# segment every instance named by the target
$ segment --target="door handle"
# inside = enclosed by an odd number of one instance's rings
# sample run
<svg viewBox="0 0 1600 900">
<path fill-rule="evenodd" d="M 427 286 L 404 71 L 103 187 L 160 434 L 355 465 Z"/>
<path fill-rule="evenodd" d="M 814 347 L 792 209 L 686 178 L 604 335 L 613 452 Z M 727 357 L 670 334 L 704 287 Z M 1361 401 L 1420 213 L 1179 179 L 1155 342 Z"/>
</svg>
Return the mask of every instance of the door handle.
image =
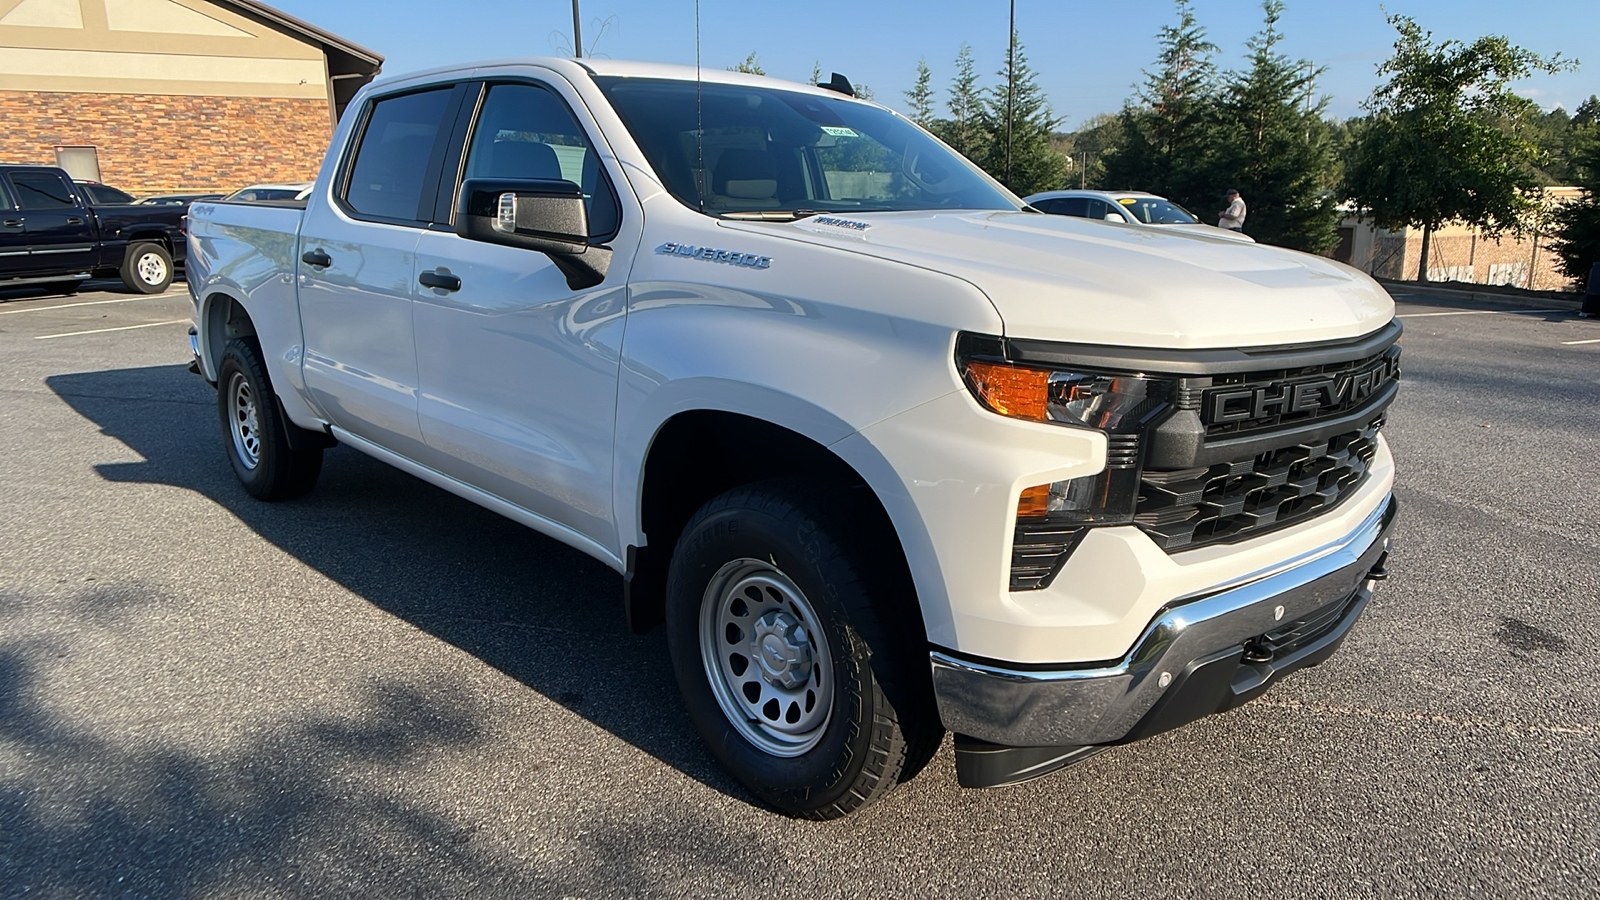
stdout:
<svg viewBox="0 0 1600 900">
<path fill-rule="evenodd" d="M 24 220 L 20 219 L 7 219 L 0 223 L 4 228 L 14 228 L 18 229 L 22 228 L 24 224 Z"/>
<path fill-rule="evenodd" d="M 84 224 L 84 220 L 79 217 L 69 217 L 66 221 L 67 224 L 72 225 L 80 225 Z"/>
<path fill-rule="evenodd" d="M 319 267 L 326 267 L 331 266 L 332 260 L 330 256 L 321 248 L 316 249 L 304 252 L 302 256 L 302 261 L 309 265 Z"/>
<path fill-rule="evenodd" d="M 419 283 L 426 287 L 436 288 L 450 292 L 458 291 L 462 285 L 461 279 L 455 275 L 440 271 L 424 271 L 419 276 Z"/>
</svg>

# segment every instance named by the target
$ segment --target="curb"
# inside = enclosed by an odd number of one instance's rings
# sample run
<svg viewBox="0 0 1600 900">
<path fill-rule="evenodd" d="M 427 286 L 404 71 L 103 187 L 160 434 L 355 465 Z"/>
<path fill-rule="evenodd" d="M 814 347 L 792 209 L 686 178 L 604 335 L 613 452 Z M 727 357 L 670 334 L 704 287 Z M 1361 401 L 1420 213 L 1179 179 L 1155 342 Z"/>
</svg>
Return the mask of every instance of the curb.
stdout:
<svg viewBox="0 0 1600 900">
<path fill-rule="evenodd" d="M 1479 302 L 1489 302 L 1531 308 L 1561 307 L 1577 310 L 1583 306 L 1583 295 L 1549 293 L 1530 295 L 1526 292 L 1514 294 L 1500 293 L 1489 290 L 1469 290 L 1421 285 L 1413 282 L 1378 280 L 1387 290 Z"/>
</svg>

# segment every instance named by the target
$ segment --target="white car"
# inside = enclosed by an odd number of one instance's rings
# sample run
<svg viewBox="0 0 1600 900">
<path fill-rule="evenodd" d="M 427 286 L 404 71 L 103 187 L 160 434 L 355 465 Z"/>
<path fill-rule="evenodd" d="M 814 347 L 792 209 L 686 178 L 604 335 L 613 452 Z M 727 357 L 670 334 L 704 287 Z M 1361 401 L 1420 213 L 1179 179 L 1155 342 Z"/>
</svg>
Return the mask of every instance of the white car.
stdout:
<svg viewBox="0 0 1600 900">
<path fill-rule="evenodd" d="M 450 67 L 372 82 L 349 104 L 306 207 L 214 201 L 191 207 L 194 369 L 217 386 L 221 444 L 246 492 L 269 501 L 310 491 L 333 442 L 376 458 L 584 552 L 616 570 L 630 627 L 663 626 L 683 704 L 715 757 L 753 794 L 796 817 L 840 817 L 910 778 L 954 731 L 957 775 L 965 787 L 1013 784 L 1247 701 L 1335 652 L 1384 577 L 1395 468 L 1380 428 L 1398 389 L 1400 327 L 1386 291 L 1363 273 L 1307 253 L 1038 214 L 975 166 L 891 110 L 830 90 L 730 72 L 599 59 L 530 59 Z M 594 679 L 627 664 L 630 645 L 592 635 Z M 1251 765 L 1198 747 L 1191 768 Z M 1204 734 L 1260 721 L 1234 718 Z"/>
<path fill-rule="evenodd" d="M 1062 190 L 1038 193 L 1026 198 L 1027 203 L 1045 213 L 1108 221 L 1225 238 L 1254 243 L 1254 239 L 1242 233 L 1202 223 L 1195 215 L 1174 202 L 1150 193 L 1129 191 L 1117 192 L 1082 190 Z"/>
<path fill-rule="evenodd" d="M 303 183 L 273 183 L 253 185 L 234 192 L 221 199 L 232 201 L 297 201 L 307 199 L 315 182 L 305 182 Z"/>
</svg>

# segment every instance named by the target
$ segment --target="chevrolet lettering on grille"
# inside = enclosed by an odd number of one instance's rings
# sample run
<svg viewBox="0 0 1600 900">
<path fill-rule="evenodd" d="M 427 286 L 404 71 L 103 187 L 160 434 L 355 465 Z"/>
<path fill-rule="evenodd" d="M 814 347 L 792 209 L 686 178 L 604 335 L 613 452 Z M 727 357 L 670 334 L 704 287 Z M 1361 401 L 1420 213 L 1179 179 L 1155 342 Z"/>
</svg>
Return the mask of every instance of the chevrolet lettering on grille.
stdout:
<svg viewBox="0 0 1600 900">
<path fill-rule="evenodd" d="M 1386 355 L 1361 370 L 1301 381 L 1285 380 L 1268 384 L 1207 391 L 1203 418 L 1208 425 L 1241 422 L 1270 417 L 1322 411 L 1332 412 L 1356 407 L 1372 396 L 1398 375 L 1398 358 Z"/>
</svg>

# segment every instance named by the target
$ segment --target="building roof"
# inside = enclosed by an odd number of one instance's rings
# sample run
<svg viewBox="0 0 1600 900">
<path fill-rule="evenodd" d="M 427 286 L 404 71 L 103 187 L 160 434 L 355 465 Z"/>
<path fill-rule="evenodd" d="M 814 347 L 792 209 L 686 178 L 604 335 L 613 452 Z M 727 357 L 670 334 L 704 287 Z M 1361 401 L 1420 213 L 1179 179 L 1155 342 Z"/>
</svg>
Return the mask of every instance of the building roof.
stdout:
<svg viewBox="0 0 1600 900">
<path fill-rule="evenodd" d="M 385 62 L 382 55 L 287 14 L 256 0 L 210 0 L 215 3 L 232 7 L 247 15 L 252 15 L 291 30 L 314 42 L 321 44 L 325 50 L 336 50 L 371 66 L 374 73 Z"/>
</svg>

